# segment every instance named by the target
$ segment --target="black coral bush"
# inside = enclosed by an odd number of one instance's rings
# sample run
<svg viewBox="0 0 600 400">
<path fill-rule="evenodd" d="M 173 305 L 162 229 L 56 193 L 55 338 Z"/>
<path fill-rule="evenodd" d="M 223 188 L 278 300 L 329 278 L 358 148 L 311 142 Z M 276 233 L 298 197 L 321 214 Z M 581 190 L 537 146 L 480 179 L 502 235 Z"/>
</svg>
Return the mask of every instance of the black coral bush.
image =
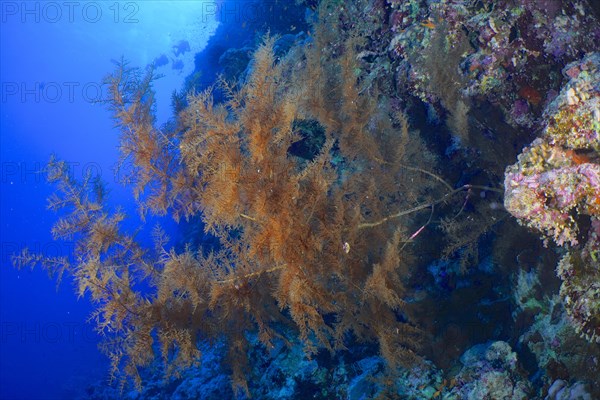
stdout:
<svg viewBox="0 0 600 400">
<path fill-rule="evenodd" d="M 187 105 L 169 128 L 157 129 L 153 116 L 152 70 L 140 71 L 122 63 L 106 80 L 111 93 L 108 103 L 121 134 L 121 169 L 128 172 L 142 214 L 172 215 L 176 219 L 200 217 L 208 230 L 220 240 L 218 249 L 204 251 L 190 247 L 181 252 L 166 248 L 167 238 L 161 228 L 154 228 L 155 249 L 145 249 L 119 227 L 126 215 L 105 211 L 104 188 L 92 176 L 80 183 L 72 180 L 64 163 L 53 160 L 48 167 L 51 181 L 58 182 L 58 192 L 51 200 L 51 209 L 67 209 L 52 230 L 56 237 L 77 240 L 75 259 L 44 259 L 26 252 L 14 258 L 18 265 L 40 263 L 54 273 L 70 273 L 77 282 L 79 295 L 88 294 L 97 305 L 93 318 L 106 340 L 103 346 L 111 358 L 114 372 L 123 371 L 141 384 L 139 368 L 150 365 L 156 356 L 163 359 L 167 372 L 174 374 L 202 359 L 196 343 L 200 338 L 226 339 L 234 384 L 246 389 L 245 373 L 248 344 L 246 333 L 255 332 L 266 347 L 281 335 L 281 326 L 293 326 L 309 355 L 322 348 L 333 350 L 342 348 L 349 337 L 376 342 L 390 365 L 417 360 L 419 330 L 412 324 L 404 286 L 410 259 L 408 244 L 416 225 L 409 212 L 426 209 L 443 184 L 429 173 L 433 163 L 414 132 L 410 132 L 405 118 L 388 107 L 386 99 L 373 86 L 365 87 L 356 58 L 357 39 L 330 44 L 325 32 L 317 32 L 310 45 L 292 49 L 284 59 L 276 59 L 273 50 L 274 39 L 267 37 L 256 51 L 249 75 L 239 87 L 223 81 L 207 91 L 188 94 Z M 313 140 L 311 151 L 295 151 L 301 143 Z M 216 103 L 213 91 L 224 93 L 226 100 Z"/>
</svg>

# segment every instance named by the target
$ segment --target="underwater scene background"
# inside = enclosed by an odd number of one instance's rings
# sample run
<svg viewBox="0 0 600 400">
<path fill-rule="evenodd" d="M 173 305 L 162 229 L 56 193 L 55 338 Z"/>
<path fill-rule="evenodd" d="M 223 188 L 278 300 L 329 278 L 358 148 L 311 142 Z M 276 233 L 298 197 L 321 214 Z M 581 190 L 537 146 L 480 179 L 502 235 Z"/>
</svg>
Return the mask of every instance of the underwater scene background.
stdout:
<svg viewBox="0 0 600 400">
<path fill-rule="evenodd" d="M 418 0 L 255 0 L 191 1 L 96 2 L 6 1 L 0 3 L 1 146 L 0 399 L 600 399 L 600 8 L 596 1 Z"/>
</svg>

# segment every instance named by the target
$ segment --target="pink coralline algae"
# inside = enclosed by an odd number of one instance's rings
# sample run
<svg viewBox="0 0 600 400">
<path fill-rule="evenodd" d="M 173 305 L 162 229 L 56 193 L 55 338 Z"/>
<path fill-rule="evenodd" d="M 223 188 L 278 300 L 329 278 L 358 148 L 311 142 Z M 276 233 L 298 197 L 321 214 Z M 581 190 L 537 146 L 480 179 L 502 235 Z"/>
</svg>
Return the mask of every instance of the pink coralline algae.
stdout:
<svg viewBox="0 0 600 400">
<path fill-rule="evenodd" d="M 546 170 L 527 174 L 527 168 L 523 168 L 524 161 L 532 153 L 543 148 L 544 144 L 541 139 L 537 139 L 519 158 L 519 163 L 511 167 L 506 174 L 505 185 L 507 189 L 505 196 L 505 206 L 513 215 L 529 226 L 535 228 L 556 241 L 558 245 L 562 246 L 566 244 L 573 246 L 579 244 L 578 236 L 579 230 L 574 215 L 586 214 L 597 218 L 600 210 L 600 165 L 589 163 L 577 165 L 575 161 L 569 159 L 566 151 L 556 148 L 550 148 L 549 155 L 557 160 L 544 160 L 548 166 L 554 161 L 558 161 L 566 165 Z"/>
<path fill-rule="evenodd" d="M 557 98 L 549 105 L 544 113 L 547 123 L 542 136 L 538 138 L 519 155 L 517 163 L 507 168 L 505 176 L 505 208 L 522 223 L 539 231 L 547 240 L 552 239 L 567 250 L 557 268 L 558 276 L 563 280 L 561 295 L 576 330 L 591 341 L 600 342 L 600 84 L 600 53 L 591 53 L 578 62 L 567 65 L 563 74 L 570 79 Z"/>
</svg>

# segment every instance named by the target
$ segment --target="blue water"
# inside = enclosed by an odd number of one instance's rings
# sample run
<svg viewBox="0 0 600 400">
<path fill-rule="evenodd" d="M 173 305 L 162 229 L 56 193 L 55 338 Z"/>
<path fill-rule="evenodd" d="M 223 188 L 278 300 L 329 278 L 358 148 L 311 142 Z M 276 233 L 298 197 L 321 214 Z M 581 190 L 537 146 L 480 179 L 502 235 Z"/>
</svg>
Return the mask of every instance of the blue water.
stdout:
<svg viewBox="0 0 600 400">
<path fill-rule="evenodd" d="M 40 172 L 52 153 L 70 162 L 76 178 L 81 178 L 88 169 L 99 173 L 108 185 L 113 203 L 120 204 L 129 192 L 115 182 L 112 169 L 118 157 L 118 135 L 105 108 L 93 101 L 101 94 L 101 79 L 114 68 L 111 61 L 125 55 L 132 65 L 144 67 L 155 60 L 163 77 L 156 84 L 158 122 L 165 122 L 171 113 L 170 98 L 172 91 L 181 89 L 185 78 L 195 69 L 194 56 L 203 49 L 220 24 L 220 18 L 214 11 L 221 3 L 182 1 L 150 1 L 146 2 L 94 2 L 65 4 L 60 2 L 2 2 L 1 31 L 0 35 L 2 96 L 0 125 L 1 163 L 1 195 L 0 340 L 0 399 L 64 399 L 82 395 L 88 384 L 106 379 L 109 363 L 97 349 L 98 337 L 87 320 L 92 309 L 87 299 L 76 299 L 71 281 L 65 279 L 59 287 L 41 269 L 17 271 L 11 267 L 10 256 L 26 246 L 45 255 L 69 255 L 71 244 L 53 242 L 49 232 L 54 218 L 46 209 L 46 199 L 52 190 Z"/>
</svg>

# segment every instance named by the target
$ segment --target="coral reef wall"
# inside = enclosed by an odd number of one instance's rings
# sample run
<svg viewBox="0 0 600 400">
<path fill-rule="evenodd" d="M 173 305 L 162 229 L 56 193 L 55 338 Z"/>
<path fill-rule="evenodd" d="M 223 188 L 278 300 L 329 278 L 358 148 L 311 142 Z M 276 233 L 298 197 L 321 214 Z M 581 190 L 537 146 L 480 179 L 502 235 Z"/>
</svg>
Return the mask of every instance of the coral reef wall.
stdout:
<svg viewBox="0 0 600 400">
<path fill-rule="evenodd" d="M 328 0 L 298 2 L 309 31 L 293 33 L 278 25 L 280 36 L 262 30 L 238 48 L 210 48 L 216 82 L 199 83 L 199 71 L 191 75 L 183 91 L 173 96 L 174 117 L 159 128 L 153 116 L 155 70 L 134 68 L 123 60 L 105 80 L 111 96 L 106 102 L 121 136 L 121 172 L 128 174 L 141 217 L 166 216 L 193 225 L 183 242 L 171 247 L 167 233 L 157 226 L 152 232 L 154 246 L 145 246 L 123 227 L 126 214 L 107 206 L 105 187 L 91 176 L 79 183 L 70 178 L 65 163 L 53 159 L 46 170 L 58 189 L 49 205 L 62 213 L 52 232 L 57 238 L 77 241 L 75 259 L 48 259 L 26 251 L 13 259 L 19 267 L 39 264 L 60 278 L 64 272 L 75 278 L 78 295 L 88 297 L 98 308 L 92 317 L 105 340 L 103 349 L 111 359 L 112 373 L 131 398 L 215 398 L 219 392 L 238 397 L 281 398 L 552 399 L 600 396 L 600 108 L 600 25 L 587 1 Z M 103 391 L 94 389 L 89 396 L 103 398 Z"/>
</svg>

